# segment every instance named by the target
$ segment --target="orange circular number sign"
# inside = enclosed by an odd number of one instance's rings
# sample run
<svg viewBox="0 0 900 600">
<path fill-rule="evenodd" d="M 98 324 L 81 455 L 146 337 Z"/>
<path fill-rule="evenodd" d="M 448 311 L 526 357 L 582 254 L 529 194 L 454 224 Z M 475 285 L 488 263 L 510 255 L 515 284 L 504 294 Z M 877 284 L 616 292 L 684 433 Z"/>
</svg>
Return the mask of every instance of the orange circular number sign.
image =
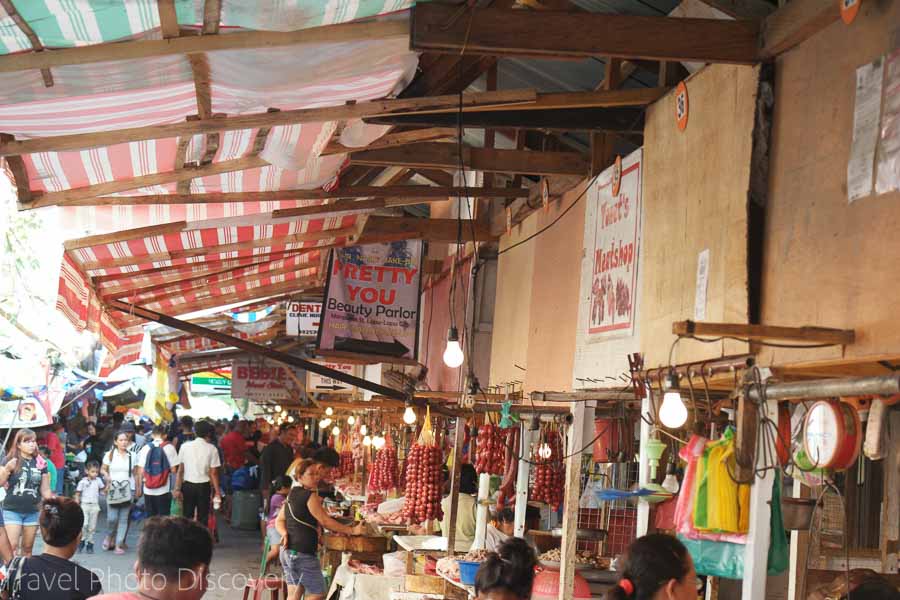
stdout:
<svg viewBox="0 0 900 600">
<path fill-rule="evenodd" d="M 838 0 L 842 19 L 845 24 L 849 24 L 853 22 L 859 11 L 862 0 Z"/>
<path fill-rule="evenodd" d="M 686 130 L 689 114 L 689 103 L 687 89 L 685 82 L 681 81 L 677 86 L 675 96 L 675 110 L 676 122 L 679 130 L 682 131 Z"/>
<path fill-rule="evenodd" d="M 622 163 L 621 156 L 617 156 L 614 163 L 613 168 L 611 187 L 612 195 L 617 196 L 620 192 L 622 172 Z"/>
</svg>

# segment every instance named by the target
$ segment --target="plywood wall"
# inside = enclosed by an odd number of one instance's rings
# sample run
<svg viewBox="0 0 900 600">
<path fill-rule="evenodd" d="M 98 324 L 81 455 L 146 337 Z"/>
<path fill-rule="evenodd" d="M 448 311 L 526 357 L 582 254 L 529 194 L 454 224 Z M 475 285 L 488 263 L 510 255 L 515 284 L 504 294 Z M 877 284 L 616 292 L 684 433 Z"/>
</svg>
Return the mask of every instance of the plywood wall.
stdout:
<svg viewBox="0 0 900 600">
<path fill-rule="evenodd" d="M 550 229 L 534 240 L 534 278 L 531 295 L 531 314 L 529 326 L 528 365 L 525 380 L 525 390 L 571 390 L 575 347 L 585 206 L 583 198 Z M 584 182 L 567 193 L 546 212 L 539 210 L 532 217 L 538 230 L 548 224 L 576 200 L 588 183 Z"/>
<path fill-rule="evenodd" d="M 535 244 L 529 242 L 499 256 L 491 353 L 490 385 L 498 385 L 517 380 L 524 380 L 524 372 L 514 365 L 527 368 L 531 309 L 532 284 L 534 271 Z M 519 226 L 515 227 L 509 236 L 503 236 L 500 245 L 501 251 L 533 234 L 536 228 L 536 220 L 530 217 Z"/>
<path fill-rule="evenodd" d="M 844 350 L 837 348 L 818 350 L 764 350 L 760 358 L 764 364 L 781 364 L 819 360 L 886 356 L 900 353 L 900 328 L 895 297 L 900 286 L 900 192 L 863 198 L 850 205 L 847 200 L 846 173 L 852 134 L 856 68 L 888 52 L 892 34 L 900 25 L 900 1 L 865 2 L 852 26 L 837 22 L 779 58 L 776 64 L 775 106 L 764 256 L 762 322 L 780 325 L 814 325 L 856 329 L 858 341 Z"/>
<path fill-rule="evenodd" d="M 698 254 L 708 247 L 711 257 L 705 321 L 715 322 L 748 323 L 747 210 L 752 139 L 759 72 L 755 66 L 710 65 L 691 77 L 687 83 L 690 107 L 687 129 L 679 132 L 674 117 L 674 94 L 670 93 L 647 109 L 644 143 L 644 226 L 641 310 L 639 315 L 641 347 L 648 368 L 668 364 L 669 350 L 675 338 L 671 332 L 672 322 L 693 318 Z M 707 344 L 682 340 L 676 350 L 672 362 L 683 363 L 747 351 L 745 344 L 730 342 Z"/>
</svg>

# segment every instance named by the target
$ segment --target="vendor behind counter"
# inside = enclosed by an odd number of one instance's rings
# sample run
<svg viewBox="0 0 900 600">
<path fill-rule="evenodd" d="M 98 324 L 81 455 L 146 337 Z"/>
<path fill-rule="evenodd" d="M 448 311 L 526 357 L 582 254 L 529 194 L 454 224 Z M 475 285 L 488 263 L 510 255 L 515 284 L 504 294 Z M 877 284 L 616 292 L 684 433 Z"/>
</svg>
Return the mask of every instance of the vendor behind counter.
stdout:
<svg viewBox="0 0 900 600">
<path fill-rule="evenodd" d="M 456 543 L 471 544 L 475 539 L 477 501 L 475 496 L 478 490 L 477 480 L 478 476 L 472 464 L 462 464 L 460 470 L 460 483 L 456 525 Z M 448 537 L 450 525 L 451 498 L 448 494 L 442 500 L 441 505 L 443 513 L 443 518 L 440 525 L 442 537 Z M 413 534 L 428 534 L 424 527 L 411 526 L 409 531 Z"/>
</svg>

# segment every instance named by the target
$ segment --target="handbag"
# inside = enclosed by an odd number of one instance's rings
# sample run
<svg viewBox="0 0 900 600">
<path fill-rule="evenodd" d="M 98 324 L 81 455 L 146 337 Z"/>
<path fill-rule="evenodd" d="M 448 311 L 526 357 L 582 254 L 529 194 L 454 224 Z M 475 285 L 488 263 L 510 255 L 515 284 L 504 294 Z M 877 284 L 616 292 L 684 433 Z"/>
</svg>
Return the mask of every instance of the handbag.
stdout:
<svg viewBox="0 0 900 600">
<path fill-rule="evenodd" d="M 131 484 L 129 478 L 124 480 L 113 480 L 110 482 L 109 489 L 107 493 L 107 504 L 110 506 L 118 506 L 131 503 L 133 497 L 132 495 Z M 129 467 L 127 472 L 132 473 L 132 453 L 128 452 Z M 114 450 L 110 450 L 110 465 L 112 462 Z"/>
</svg>

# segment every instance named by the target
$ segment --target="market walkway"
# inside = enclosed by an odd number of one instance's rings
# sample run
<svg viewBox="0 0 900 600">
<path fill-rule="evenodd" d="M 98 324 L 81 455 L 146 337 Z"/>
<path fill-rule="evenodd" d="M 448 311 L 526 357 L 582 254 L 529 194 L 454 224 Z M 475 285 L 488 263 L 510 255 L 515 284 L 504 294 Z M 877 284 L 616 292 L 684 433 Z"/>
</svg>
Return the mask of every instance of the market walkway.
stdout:
<svg viewBox="0 0 900 600">
<path fill-rule="evenodd" d="M 223 523 L 220 526 L 220 541 L 214 548 L 211 568 L 210 587 L 203 600 L 240 599 L 247 578 L 257 576 L 261 552 L 260 535 L 258 531 L 236 530 Z M 98 531 L 95 537 L 96 550 L 93 555 L 81 553 L 74 555 L 73 560 L 99 574 L 101 578 L 104 592 L 118 592 L 133 589 L 134 577 L 126 578 L 134 572 L 134 565 L 136 558 L 136 549 L 141 528 L 141 523 L 132 524 L 126 543 L 130 549 L 123 555 L 116 555 L 109 551 L 103 551 L 99 545 L 105 533 L 105 512 L 98 523 Z M 43 545 L 39 538 L 35 545 L 35 553 L 41 553 Z"/>
</svg>

